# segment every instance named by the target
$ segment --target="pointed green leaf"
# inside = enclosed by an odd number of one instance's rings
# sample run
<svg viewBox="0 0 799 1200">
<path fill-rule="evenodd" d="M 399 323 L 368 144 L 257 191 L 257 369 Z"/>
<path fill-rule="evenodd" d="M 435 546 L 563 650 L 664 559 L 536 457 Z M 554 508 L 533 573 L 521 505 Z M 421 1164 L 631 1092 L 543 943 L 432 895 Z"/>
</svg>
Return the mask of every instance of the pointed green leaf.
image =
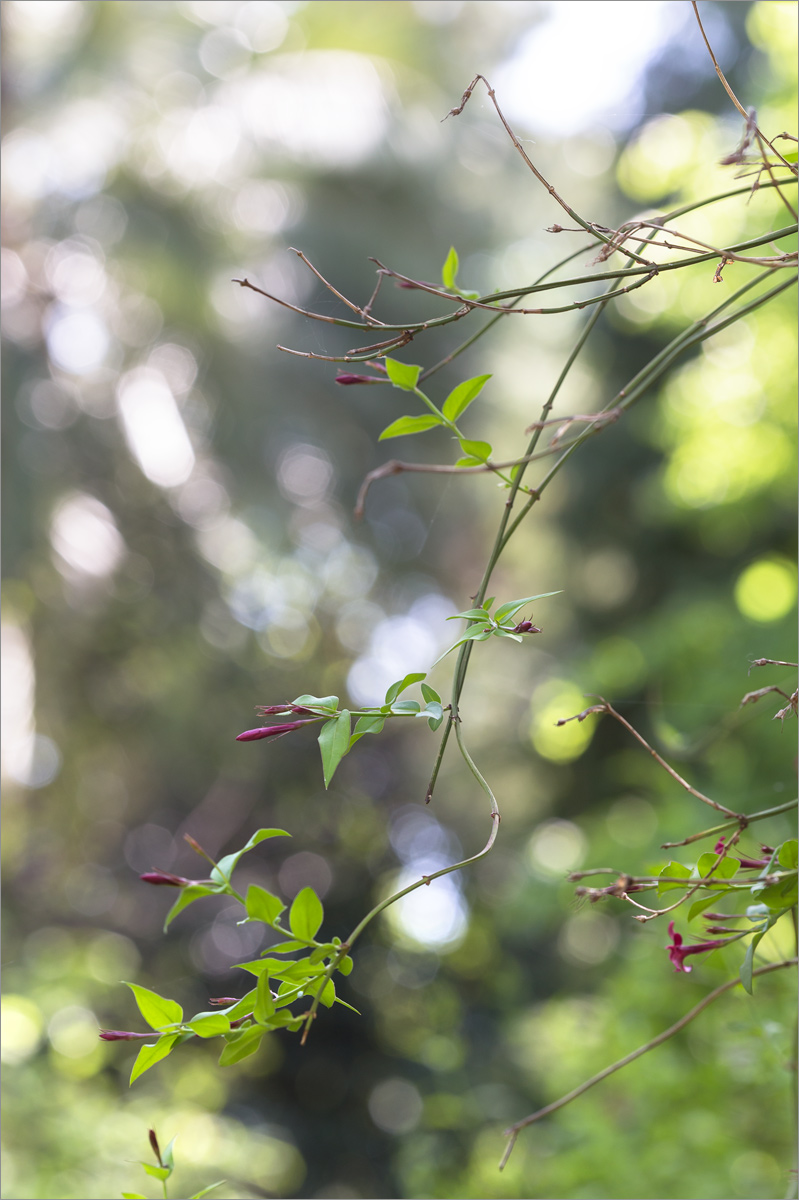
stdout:
<svg viewBox="0 0 799 1200">
<path fill-rule="evenodd" d="M 120 1194 L 122 1195 L 122 1200 L 148 1200 L 148 1198 L 142 1194 L 138 1193 L 132 1193 L 124 1192 Z"/>
<path fill-rule="evenodd" d="M 266 948 L 262 953 L 264 955 L 275 953 L 283 954 L 292 952 L 298 949 L 304 948 L 303 943 L 293 940 L 289 940 Z"/>
<path fill-rule="evenodd" d="M 221 1053 L 218 1061 L 220 1066 L 231 1065 L 242 1060 L 255 1052 L 258 1048 L 266 1030 L 263 1025 L 253 1025 L 241 1031 L 235 1031 L 238 1035 L 234 1040 L 228 1041 Z"/>
<path fill-rule="evenodd" d="M 459 268 L 459 257 L 454 247 L 450 247 L 449 251 L 442 268 L 442 281 L 445 289 L 453 291 L 457 291 L 457 285 L 456 281 Z"/>
<path fill-rule="evenodd" d="M 797 903 L 798 896 L 797 879 L 795 876 L 790 878 L 780 880 L 776 883 L 765 887 L 759 895 L 759 899 L 771 908 L 776 910 L 794 907 Z"/>
<path fill-rule="evenodd" d="M 249 919 L 261 921 L 270 926 L 274 924 L 286 907 L 279 898 L 258 885 L 253 884 L 248 887 L 246 898 L 246 908 Z"/>
<path fill-rule="evenodd" d="M 234 1005 L 226 1009 L 221 1010 L 230 1022 L 252 1014 L 256 997 L 256 989 L 252 989 Z"/>
<path fill-rule="evenodd" d="M 254 1019 L 261 1025 L 265 1024 L 267 1019 L 275 1012 L 275 1006 L 270 987 L 268 974 L 265 973 L 259 976 L 256 991 L 256 1002 L 253 1011 Z"/>
<path fill-rule="evenodd" d="M 432 414 L 418 416 L 404 416 L 395 421 L 380 433 L 378 440 L 387 440 L 392 438 L 424 432 L 436 426 L 443 425 L 444 420 Z"/>
<path fill-rule="evenodd" d="M 160 1030 L 166 1027 L 181 1023 L 183 1018 L 183 1011 L 180 1005 L 175 1001 L 165 998 L 150 990 L 129 982 L 125 983 L 132 991 L 142 1016 L 151 1028 L 155 1030 Z"/>
<path fill-rule="evenodd" d="M 492 453 L 492 445 L 483 441 L 460 438 L 459 441 L 461 447 L 465 454 L 478 463 L 485 463 L 490 457 Z"/>
<path fill-rule="evenodd" d="M 175 1135 L 161 1152 L 161 1160 L 164 1165 L 169 1168 L 170 1172 L 174 1170 L 174 1146 L 176 1139 Z"/>
<path fill-rule="evenodd" d="M 672 861 L 665 866 L 659 873 L 659 876 L 671 879 L 690 879 L 691 873 L 689 868 L 678 862 Z M 657 886 L 657 892 L 658 896 L 662 895 L 666 892 L 681 887 L 680 883 L 670 882 L 660 882 Z"/>
<path fill-rule="evenodd" d="M 388 376 L 393 385 L 403 390 L 412 391 L 416 386 L 422 366 L 407 364 L 386 356 L 384 362 Z"/>
<path fill-rule="evenodd" d="M 198 1014 L 188 1022 L 189 1027 L 199 1036 L 203 1038 L 215 1037 L 230 1030 L 230 1017 L 218 1011 Z"/>
<path fill-rule="evenodd" d="M 332 980 L 328 979 L 323 985 L 316 983 L 307 987 L 306 994 L 314 996 L 320 991 L 320 1002 L 326 1007 L 330 1008 L 336 1002 L 336 996 L 335 987 Z"/>
<path fill-rule="evenodd" d="M 347 753 L 350 747 L 351 720 L 349 711 L 344 708 L 338 716 L 327 721 L 323 724 L 318 740 L 322 759 L 325 788 L 327 789 L 341 760 Z"/>
<path fill-rule="evenodd" d="M 717 863 L 718 855 L 712 852 L 706 852 L 701 855 L 697 862 L 697 871 L 699 876 L 703 878 L 708 876 L 712 872 L 713 879 L 731 879 L 736 875 L 740 867 L 740 863 L 735 859 L 726 857 Z"/>
<path fill-rule="evenodd" d="M 401 693 L 413 684 L 424 680 L 427 675 L 423 672 L 409 673 L 401 680 L 391 685 L 388 689 L 385 696 L 385 703 L 391 705 Z"/>
<path fill-rule="evenodd" d="M 491 619 L 486 616 L 486 612 L 484 608 L 473 608 L 471 609 L 462 611 L 447 617 L 446 620 L 462 619 L 472 619 L 481 620 L 486 623 Z"/>
<path fill-rule="evenodd" d="M 442 703 L 440 695 L 431 687 L 424 682 L 421 686 L 421 691 L 424 699 L 429 705 L 431 702 Z"/>
<path fill-rule="evenodd" d="M 400 715 L 410 713 L 419 713 L 421 708 L 420 704 L 415 701 L 397 701 L 390 706 L 392 714 Z"/>
<path fill-rule="evenodd" d="M 562 590 L 557 591 L 530 596 L 504 604 L 498 608 L 494 616 L 496 621 L 503 621 L 510 617 L 515 616 L 518 611 L 527 604 L 537 600 L 561 594 Z"/>
<path fill-rule="evenodd" d="M 688 913 L 688 921 L 690 922 L 698 915 L 712 904 L 717 903 L 723 894 L 727 894 L 726 891 L 722 892 L 714 890 L 711 894 L 698 900 L 691 904 Z"/>
<path fill-rule="evenodd" d="M 142 1161 L 140 1164 L 148 1175 L 157 1179 L 164 1181 L 168 1179 L 172 1172 L 169 1167 L 165 1167 L 155 1166 Z"/>
<path fill-rule="evenodd" d="M 281 829 L 271 828 L 262 828 L 255 832 L 245 846 L 238 851 L 227 855 L 220 859 L 210 876 L 218 883 L 227 883 L 235 867 L 242 856 L 264 840 L 279 836 L 291 836 L 288 832 Z"/>
<path fill-rule="evenodd" d="M 350 749 L 362 737 L 366 734 L 376 734 L 382 731 L 385 721 L 385 717 L 380 714 L 369 714 L 359 718 L 356 724 L 355 729 L 350 739 Z"/>
<path fill-rule="evenodd" d="M 219 887 L 192 884 L 181 889 L 177 899 L 167 914 L 164 924 L 164 932 L 166 932 L 169 926 L 176 916 L 196 900 L 205 896 L 219 894 Z"/>
<path fill-rule="evenodd" d="M 179 1036 L 176 1032 L 161 1036 L 155 1044 L 144 1044 L 140 1049 L 132 1069 L 129 1082 L 131 1086 L 135 1080 L 161 1060 L 169 1055 Z"/>
<path fill-rule="evenodd" d="M 227 1181 L 223 1179 L 208 1186 L 197 1193 L 194 1193 L 190 1200 L 201 1200 L 210 1194 L 210 1192 L 219 1187 Z"/>
<path fill-rule="evenodd" d="M 298 893 L 292 904 L 289 918 L 291 929 L 296 937 L 308 941 L 313 940 L 322 923 L 323 917 L 323 907 L 312 887 L 305 887 Z"/>
<path fill-rule="evenodd" d="M 321 714 L 326 715 L 337 712 L 339 697 L 335 696 L 318 697 L 307 694 L 303 694 L 295 699 L 292 703 L 296 706 L 310 709 Z"/>
<path fill-rule="evenodd" d="M 436 665 L 453 650 L 468 641 L 483 641 L 491 636 L 491 629 L 476 629 L 476 632 L 468 632 L 454 643 L 441 655 L 435 661 L 432 666 Z"/>
<path fill-rule="evenodd" d="M 350 956 L 344 956 L 339 963 L 337 969 L 342 975 L 347 976 L 351 973 L 354 965 L 353 960 Z"/>
<path fill-rule="evenodd" d="M 454 422 L 479 395 L 486 383 L 493 376 L 486 374 L 469 379 L 456 386 L 447 397 L 442 407 L 443 416 Z M 466 452 L 472 452 L 467 450 L 467 446 L 462 440 L 461 444 Z"/>
<path fill-rule="evenodd" d="M 750 995 L 753 994 L 753 976 L 754 953 L 757 939 L 753 938 L 750 943 L 746 951 L 745 957 L 741 965 L 739 974 L 741 982 L 744 988 Z"/>
</svg>

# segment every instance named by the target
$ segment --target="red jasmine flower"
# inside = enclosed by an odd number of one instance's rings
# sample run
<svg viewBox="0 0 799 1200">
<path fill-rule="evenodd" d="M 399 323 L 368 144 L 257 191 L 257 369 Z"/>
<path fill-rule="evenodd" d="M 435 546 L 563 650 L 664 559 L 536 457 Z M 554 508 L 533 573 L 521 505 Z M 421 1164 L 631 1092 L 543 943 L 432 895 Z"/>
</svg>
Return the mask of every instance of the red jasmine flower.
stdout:
<svg viewBox="0 0 799 1200">
<path fill-rule="evenodd" d="M 245 741 L 258 740 L 266 738 L 275 738 L 280 737 L 299 728 L 308 723 L 314 723 L 318 718 L 288 722 L 245 731 L 238 735 L 236 740 Z"/>
<path fill-rule="evenodd" d="M 151 1031 L 146 1033 L 140 1033 L 128 1031 L 108 1030 L 101 1030 L 99 1034 L 100 1039 L 107 1041 L 128 1040 L 144 1039 L 159 1036 Z"/>
<path fill-rule="evenodd" d="M 691 945 L 684 945 L 682 935 L 675 932 L 675 922 L 671 921 L 668 928 L 669 935 L 672 939 L 672 943 L 668 948 L 668 954 L 670 961 L 675 965 L 675 970 L 690 973 L 693 967 L 685 965 L 684 960 L 688 955 L 706 952 L 719 948 L 727 944 L 726 940 L 719 940 L 703 942 Z"/>
</svg>

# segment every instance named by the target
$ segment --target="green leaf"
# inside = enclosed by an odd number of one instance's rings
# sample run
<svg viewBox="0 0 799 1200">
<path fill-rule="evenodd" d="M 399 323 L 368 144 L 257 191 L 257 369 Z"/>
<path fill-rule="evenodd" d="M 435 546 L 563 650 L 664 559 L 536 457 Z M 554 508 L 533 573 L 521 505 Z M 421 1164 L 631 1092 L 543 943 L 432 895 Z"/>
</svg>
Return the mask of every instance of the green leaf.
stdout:
<svg viewBox="0 0 799 1200">
<path fill-rule="evenodd" d="M 166 1027 L 181 1023 L 183 1018 L 183 1011 L 180 1005 L 175 1001 L 165 998 L 150 990 L 135 984 L 125 981 L 127 986 L 132 990 L 142 1016 L 152 1029 L 160 1030 Z"/>
<path fill-rule="evenodd" d="M 759 894 L 759 899 L 765 903 L 771 909 L 782 909 L 795 907 L 798 897 L 797 880 L 796 876 L 791 878 L 784 879 L 768 886 Z"/>
<path fill-rule="evenodd" d="M 327 789 L 341 760 L 346 754 L 350 747 L 351 720 L 349 711 L 344 708 L 338 716 L 325 722 L 322 727 L 318 740 L 322 758 L 325 788 Z"/>
<path fill-rule="evenodd" d="M 741 982 L 745 990 L 751 995 L 753 992 L 753 978 L 752 980 L 754 957 L 755 943 L 756 939 L 754 937 L 747 948 L 744 960 L 741 965 L 739 974 Z"/>
<path fill-rule="evenodd" d="M 335 987 L 332 980 L 328 979 L 322 987 L 321 982 L 311 985 L 306 989 L 306 993 L 315 996 L 318 992 L 320 996 L 320 1002 L 326 1007 L 331 1008 L 336 1000 L 336 996 Z"/>
<path fill-rule="evenodd" d="M 492 376 L 487 374 L 471 378 L 456 386 L 447 397 L 442 407 L 443 416 L 454 422 L 479 395 L 486 383 Z M 468 448 L 461 442 L 465 450 Z"/>
<path fill-rule="evenodd" d="M 412 391 L 416 386 L 422 366 L 407 364 L 386 356 L 384 362 L 388 376 L 393 385 L 403 390 Z"/>
<path fill-rule="evenodd" d="M 175 1135 L 170 1141 L 161 1153 L 161 1162 L 172 1171 L 174 1170 L 174 1146 L 176 1139 Z"/>
<path fill-rule="evenodd" d="M 266 948 L 262 953 L 264 955 L 275 953 L 289 953 L 299 949 L 304 949 L 303 943 L 293 940 L 289 940 Z"/>
<path fill-rule="evenodd" d="M 459 442 L 462 449 L 469 459 L 477 463 L 484 463 L 489 459 L 492 453 L 492 445 L 483 441 L 460 438 Z M 472 461 L 467 465 L 474 465 Z"/>
<path fill-rule="evenodd" d="M 494 615 L 495 620 L 499 622 L 504 621 L 511 617 L 516 615 L 525 605 L 539 599 L 547 598 L 561 593 L 562 589 L 557 591 L 535 595 L 508 602 L 500 606 Z"/>
<path fill-rule="evenodd" d="M 416 715 L 422 718 L 427 718 L 432 727 L 433 723 L 438 724 L 443 718 L 443 708 L 440 702 L 431 701 L 424 710 Z"/>
<path fill-rule="evenodd" d="M 688 921 L 691 921 L 698 915 L 712 904 L 716 903 L 722 896 L 727 894 L 727 890 L 721 892 L 714 890 L 711 894 L 696 901 L 690 907 L 688 913 Z"/>
<path fill-rule="evenodd" d="M 387 440 L 392 438 L 424 432 L 436 426 L 443 425 L 444 420 L 432 414 L 427 414 L 415 417 L 409 416 L 401 417 L 386 428 L 379 436 L 379 440 Z"/>
<path fill-rule="evenodd" d="M 454 247 L 451 246 L 442 268 L 442 280 L 444 288 L 448 290 L 457 291 L 457 285 L 456 281 L 459 268 L 459 257 Z"/>
<path fill-rule="evenodd" d="M 227 1181 L 223 1179 L 208 1186 L 192 1196 L 190 1200 L 201 1200 L 208 1195 L 216 1188 L 221 1186 Z"/>
<path fill-rule="evenodd" d="M 313 940 L 323 921 L 323 907 L 312 887 L 305 887 L 298 893 L 292 904 L 289 918 L 291 929 L 296 937 L 308 941 Z"/>
<path fill-rule="evenodd" d="M 256 1002 L 253 1011 L 254 1019 L 261 1025 L 265 1024 L 267 1020 L 275 1011 L 275 1006 L 270 987 L 268 973 L 259 976 L 256 992 Z"/>
<path fill-rule="evenodd" d="M 258 1049 L 261 1039 L 267 1031 L 263 1025 L 253 1025 L 241 1031 L 235 1031 L 238 1035 L 234 1040 L 228 1041 L 221 1053 L 218 1061 L 220 1066 L 231 1065 L 242 1060 L 252 1054 Z"/>
<path fill-rule="evenodd" d="M 338 708 L 339 696 L 334 696 L 318 697 L 307 694 L 298 697 L 292 702 L 295 706 L 307 708 L 316 713 L 317 712 L 321 715 L 328 715 L 335 714 Z"/>
<path fill-rule="evenodd" d="M 418 714 L 421 710 L 420 704 L 415 701 L 397 701 L 390 706 L 392 713 L 399 715 L 410 713 Z"/>
<path fill-rule="evenodd" d="M 778 854 L 778 864 L 785 870 L 789 870 L 796 869 L 799 864 L 799 841 L 796 839 L 789 839 L 780 846 Z"/>
<path fill-rule="evenodd" d="M 687 866 L 675 861 L 667 863 L 659 873 L 659 876 L 664 877 L 689 880 L 691 876 L 691 871 Z M 662 882 L 657 884 L 657 893 L 659 897 L 667 891 L 680 888 L 680 884 L 672 882 Z"/>
<path fill-rule="evenodd" d="M 347 976 L 352 972 L 354 964 L 353 959 L 349 956 L 344 956 L 339 963 L 337 969 L 342 975 Z"/>
<path fill-rule="evenodd" d="M 169 1167 L 154 1166 L 141 1161 L 141 1165 L 147 1174 L 159 1180 L 164 1181 L 168 1179 L 172 1172 Z"/>
<path fill-rule="evenodd" d="M 491 630 L 483 628 L 476 628 L 474 632 L 468 632 L 460 638 L 436 659 L 432 666 L 436 665 L 453 650 L 468 641 L 481 641 L 485 640 L 491 636 Z"/>
<path fill-rule="evenodd" d="M 446 620 L 452 620 L 461 618 L 468 619 L 482 620 L 486 624 L 491 623 L 491 619 L 487 616 L 484 608 L 473 608 L 471 609 L 462 611 L 447 617 Z"/>
<path fill-rule="evenodd" d="M 148 1198 L 142 1194 L 138 1193 L 132 1193 L 124 1192 L 120 1194 L 122 1195 L 122 1200 L 148 1200 Z"/>
<path fill-rule="evenodd" d="M 385 696 L 385 703 L 391 705 L 401 693 L 413 684 L 421 681 L 426 678 L 426 674 L 417 672 L 408 674 L 401 680 L 392 684 L 388 689 Z"/>
<path fill-rule="evenodd" d="M 219 1011 L 198 1014 L 188 1022 L 189 1027 L 200 1037 L 207 1038 L 217 1036 L 230 1030 L 230 1018 Z"/>
<path fill-rule="evenodd" d="M 361 716 L 356 723 L 355 729 L 350 739 L 350 749 L 363 736 L 367 734 L 377 734 L 381 732 L 385 722 L 385 716 L 379 713 Z"/>
<path fill-rule="evenodd" d="M 208 1186 L 192 1196 L 190 1200 L 203 1200 L 203 1198 L 210 1194 L 211 1191 L 218 1187 L 222 1186 L 227 1181 L 223 1179 Z"/>
<path fill-rule="evenodd" d="M 131 1086 L 134 1081 L 158 1062 L 169 1055 L 179 1037 L 179 1033 L 171 1033 L 161 1036 L 156 1043 L 142 1045 L 133 1066 L 129 1082 Z"/>
<path fill-rule="evenodd" d="M 253 989 L 247 993 L 234 1005 L 229 1008 L 222 1010 L 230 1022 L 251 1014 L 253 1010 L 256 997 L 256 989 Z"/>
<path fill-rule="evenodd" d="M 696 867 L 699 876 L 703 878 L 708 876 L 712 872 L 712 878 L 731 879 L 736 875 L 740 867 L 740 863 L 734 859 L 726 857 L 717 863 L 718 855 L 712 852 L 706 852 L 701 855 L 697 862 Z"/>
<path fill-rule="evenodd" d="M 422 696 L 427 703 L 435 702 L 441 704 L 442 702 L 440 695 L 431 687 L 424 682 L 421 687 Z"/>
<path fill-rule="evenodd" d="M 286 907 L 279 898 L 258 885 L 253 884 L 248 887 L 246 898 L 246 911 L 250 919 L 260 921 L 270 926 L 274 924 Z"/>
<path fill-rule="evenodd" d="M 219 894 L 219 887 L 201 885 L 197 884 L 182 888 L 178 897 L 166 916 L 163 929 L 165 933 L 176 916 L 196 900 L 205 896 Z"/>
<path fill-rule="evenodd" d="M 228 883 L 234 869 L 241 857 L 264 840 L 279 836 L 291 836 L 286 830 L 272 828 L 262 828 L 255 832 L 245 846 L 240 850 L 225 856 L 218 862 L 211 874 L 211 878 L 219 883 Z"/>
</svg>

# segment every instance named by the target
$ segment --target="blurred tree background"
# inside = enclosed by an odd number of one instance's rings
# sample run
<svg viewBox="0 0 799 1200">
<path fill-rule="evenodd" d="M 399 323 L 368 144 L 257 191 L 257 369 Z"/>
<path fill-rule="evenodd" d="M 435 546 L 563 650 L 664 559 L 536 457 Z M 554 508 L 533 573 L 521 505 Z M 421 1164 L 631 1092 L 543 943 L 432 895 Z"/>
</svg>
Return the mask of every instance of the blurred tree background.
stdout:
<svg viewBox="0 0 799 1200">
<path fill-rule="evenodd" d="M 391 455 L 376 436 L 403 408 L 389 389 L 335 387 L 332 365 L 283 355 L 276 344 L 325 354 L 348 349 L 347 331 L 311 324 L 230 283 L 244 274 L 285 299 L 333 313 L 336 304 L 287 247 L 298 246 L 340 290 L 364 303 L 374 285 L 370 254 L 408 275 L 435 280 L 451 243 L 461 254 L 461 285 L 485 290 L 525 283 L 579 243 L 543 232 L 561 212 L 516 156 L 483 92 L 457 120 L 440 121 L 479 69 L 540 167 L 581 213 L 607 226 L 735 186 L 719 159 L 739 143 L 741 122 L 719 86 L 687 4 L 238 0 L 5 0 L 3 255 L 5 572 L 3 593 L 5 838 L 4 1197 L 106 1197 L 139 1187 L 148 1126 L 177 1141 L 180 1195 L 225 1176 L 219 1197 L 770 1197 L 791 1194 L 793 987 L 785 972 L 729 994 L 682 1035 L 521 1137 L 506 1172 L 497 1173 L 503 1128 L 660 1031 L 739 967 L 734 951 L 716 954 L 689 977 L 672 973 L 660 924 L 641 928 L 611 903 L 577 910 L 565 873 L 583 864 L 650 870 L 667 861 L 659 845 L 703 827 L 705 814 L 611 721 L 552 728 L 600 689 L 704 790 L 737 810 L 791 799 L 794 738 L 764 701 L 728 721 L 749 687 L 794 684 L 780 667 L 746 678 L 753 657 L 794 657 L 794 343 L 792 300 L 770 305 L 701 348 L 626 418 L 574 456 L 512 545 L 492 588 L 502 599 L 563 588 L 534 612 L 544 632 L 533 644 L 477 647 L 462 706 L 473 753 L 498 795 L 504 821 L 495 851 L 476 868 L 422 890 L 372 925 L 341 994 L 363 1012 L 325 1011 L 306 1047 L 278 1033 L 238 1067 L 217 1068 L 218 1046 L 192 1042 L 127 1090 L 134 1045 L 100 1043 L 98 1028 L 141 1028 L 126 978 L 202 1010 L 210 997 L 243 991 L 232 963 L 261 949 L 233 908 L 204 900 L 160 933 L 170 896 L 137 880 L 151 867 L 202 875 L 182 836 L 188 831 L 213 854 L 238 846 L 260 825 L 286 827 L 294 841 L 259 847 L 241 873 L 289 898 L 309 883 L 325 898 L 327 935 L 344 935 L 391 885 L 480 848 L 488 831 L 484 800 L 453 754 L 429 809 L 422 802 L 438 739 L 417 727 L 361 742 L 324 793 L 314 736 L 237 746 L 254 708 L 310 691 L 369 703 L 406 670 L 429 668 L 478 583 L 505 496 L 490 478 L 400 477 L 374 486 L 362 524 L 350 516 L 361 478 Z M 550 389 L 584 317 L 511 318 L 435 379 L 435 396 L 478 371 L 495 375 L 467 427 L 511 457 Z M 678 330 L 722 299 L 712 268 L 672 273 L 608 309 L 558 401 L 557 413 L 586 412 L 604 402 Z M 795 124 L 796 4 L 779 2 L 701 4 L 720 64 L 770 137 Z M 685 228 L 719 245 L 786 223 L 773 192 L 695 213 Z M 418 341 L 399 357 L 428 366 L 460 342 L 463 326 Z M 384 312 L 407 320 L 437 303 L 385 285 Z M 436 433 L 400 455 L 448 458 Z M 791 826 L 774 819 L 755 832 L 774 844 Z M 765 959 L 792 952 L 776 936 L 760 945 Z M 749 268 L 728 266 L 723 287 L 737 286 Z M 431 681 L 446 690 L 449 659 Z"/>
</svg>

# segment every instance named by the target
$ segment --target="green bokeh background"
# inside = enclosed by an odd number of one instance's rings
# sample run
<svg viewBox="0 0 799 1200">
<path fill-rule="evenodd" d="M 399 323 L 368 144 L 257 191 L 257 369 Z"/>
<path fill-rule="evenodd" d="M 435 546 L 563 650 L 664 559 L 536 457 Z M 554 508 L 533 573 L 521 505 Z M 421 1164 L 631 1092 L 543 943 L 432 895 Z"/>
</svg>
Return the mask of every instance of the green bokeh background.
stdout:
<svg viewBox="0 0 799 1200">
<path fill-rule="evenodd" d="M 287 247 L 298 246 L 343 293 L 364 302 L 373 287 L 372 254 L 407 275 L 435 281 L 451 244 L 459 249 L 462 285 L 485 290 L 522 284 L 580 243 L 543 232 L 562 214 L 518 159 L 480 92 L 457 120 L 439 123 L 478 68 L 493 82 L 525 37 L 565 4 L 459 3 L 6 2 L 5 20 L 4 277 L 5 698 L 4 1197 L 104 1197 L 141 1189 L 148 1126 L 177 1141 L 173 1194 L 185 1195 L 224 1175 L 218 1197 L 772 1197 L 793 1194 L 793 985 L 786 971 L 726 996 L 682 1035 L 521 1137 L 505 1173 L 497 1173 L 503 1128 L 658 1033 L 738 968 L 736 949 L 698 960 L 691 976 L 671 972 L 661 923 L 639 927 L 613 902 L 577 909 L 566 871 L 584 864 L 644 872 L 667 861 L 660 844 L 703 827 L 706 813 L 610 721 L 553 728 L 601 690 L 698 788 L 749 812 L 791 799 L 795 739 L 769 697 L 735 715 L 742 694 L 766 683 L 795 686 L 782 667 L 747 676 L 751 659 L 795 657 L 794 304 L 783 298 L 705 345 L 625 418 L 574 456 L 510 547 L 491 588 L 502 599 L 563 588 L 535 609 L 540 638 L 476 647 L 461 710 L 471 751 L 497 794 L 504 819 L 495 851 L 446 895 L 466 922 L 444 946 L 395 914 L 370 928 L 342 994 L 363 1013 L 325 1012 L 306 1047 L 276 1034 L 255 1057 L 222 1072 L 216 1045 L 189 1044 L 127 1090 L 134 1048 L 98 1041 L 98 1028 L 139 1028 L 129 978 L 201 1011 L 209 997 L 243 990 L 232 962 L 253 952 L 232 909 L 196 904 L 161 935 L 169 895 L 137 880 L 151 866 L 196 875 L 186 831 L 215 854 L 239 847 L 259 825 L 288 828 L 292 845 L 267 843 L 243 861 L 240 878 L 291 895 L 308 883 L 324 894 L 327 933 L 344 936 L 414 857 L 476 852 L 489 831 L 484 801 L 454 754 L 447 759 L 431 809 L 421 804 L 438 740 L 417 726 L 358 744 L 325 794 L 313 736 L 237 746 L 254 708 L 307 692 L 345 694 L 353 662 L 390 651 L 400 670 L 428 667 L 478 584 L 505 498 L 493 480 L 404 475 L 374 486 L 362 524 L 350 515 L 361 479 L 390 456 L 450 461 L 444 435 L 380 446 L 378 432 L 405 411 L 399 392 L 335 386 L 332 364 L 281 355 L 275 346 L 342 354 L 351 334 L 299 318 L 231 285 L 241 275 L 323 313 L 341 311 Z M 688 5 L 665 5 L 663 48 L 650 58 L 627 120 L 600 115 L 569 136 L 514 122 L 540 167 L 581 214 L 609 226 L 734 186 L 720 159 L 737 145 L 741 127 L 700 48 Z M 510 458 L 550 390 L 584 317 L 512 318 L 434 379 L 436 398 L 469 374 L 494 373 L 464 425 Z M 672 273 L 622 300 L 602 318 L 554 410 L 585 413 L 604 403 L 678 330 L 720 301 L 711 267 Z M 729 80 L 770 135 L 794 125 L 796 5 L 779 2 L 701 5 Z M 190 473 L 153 482 L 129 448 L 118 400 L 145 370 L 161 372 L 191 443 Z M 687 218 L 684 231 L 718 246 L 789 223 L 772 192 Z M 382 313 L 398 321 L 437 311 L 436 302 L 384 286 Z M 400 356 L 428 366 L 459 343 L 464 325 L 418 341 Z M 607 73 L 615 37 L 635 38 L 635 4 L 607 7 Z M 793 952 L 786 921 L 760 946 L 764 960 Z M 755 831 L 772 844 L 791 834 L 782 818 Z M 723 286 L 737 286 L 752 268 L 733 266 Z M 445 692 L 449 659 L 430 678 Z"/>
</svg>

